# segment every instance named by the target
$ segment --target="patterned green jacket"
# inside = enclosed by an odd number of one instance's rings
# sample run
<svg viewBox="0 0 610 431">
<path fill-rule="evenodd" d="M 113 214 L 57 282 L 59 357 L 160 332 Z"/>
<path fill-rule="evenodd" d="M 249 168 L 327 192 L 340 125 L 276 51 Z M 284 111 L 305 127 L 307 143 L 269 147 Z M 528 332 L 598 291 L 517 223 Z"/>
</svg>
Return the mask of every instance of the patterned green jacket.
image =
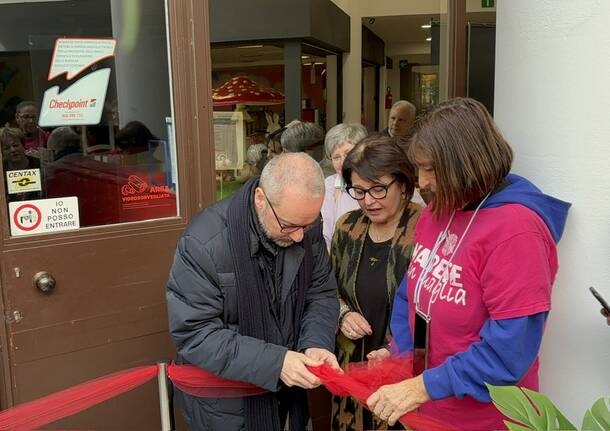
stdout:
<svg viewBox="0 0 610 431">
<path fill-rule="evenodd" d="M 342 216 L 337 222 L 331 246 L 331 258 L 337 280 L 339 297 L 341 306 L 348 305 L 352 311 L 362 312 L 356 298 L 356 280 L 364 244 L 371 221 L 365 216 L 361 210 L 355 210 Z M 386 269 L 388 310 L 391 310 L 395 292 L 407 269 L 412 255 L 415 226 L 422 210 L 420 206 L 410 202 L 403 212 L 392 241 Z M 365 426 L 362 406 L 351 397 L 343 397 L 333 396 L 331 428 L 338 431 L 363 430 Z M 361 345 L 364 339 L 354 341 L 347 339 L 339 329 L 336 346 L 337 358 L 341 367 L 345 369 L 350 362 L 357 362 L 365 360 L 363 348 L 356 349 L 357 343 Z M 373 429 L 388 430 L 388 423 L 373 416 L 372 421 Z M 360 351 L 361 357 L 353 357 L 356 351 Z M 389 326 L 386 331 L 389 336 Z"/>
<path fill-rule="evenodd" d="M 346 213 L 337 222 L 331 246 L 331 259 L 336 274 L 340 303 L 341 307 L 346 303 L 352 310 L 362 313 L 356 298 L 356 280 L 365 239 L 371 222 L 360 209 Z M 395 232 L 391 245 L 386 271 L 387 286 L 386 290 L 388 303 L 391 309 L 395 292 L 407 269 L 412 254 L 415 226 L 422 210 L 420 206 L 410 202 L 405 209 Z M 353 342 L 339 333 L 338 346 L 342 351 L 344 347 L 349 351 L 353 350 Z"/>
</svg>

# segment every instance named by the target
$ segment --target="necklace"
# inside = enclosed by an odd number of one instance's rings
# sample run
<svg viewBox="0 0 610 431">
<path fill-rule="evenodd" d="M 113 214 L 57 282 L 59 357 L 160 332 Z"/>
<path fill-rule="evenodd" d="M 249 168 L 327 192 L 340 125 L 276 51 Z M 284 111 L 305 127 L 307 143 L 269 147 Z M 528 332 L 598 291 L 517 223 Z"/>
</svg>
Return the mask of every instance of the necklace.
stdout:
<svg viewBox="0 0 610 431">
<path fill-rule="evenodd" d="M 395 215 L 393 220 L 388 221 L 382 225 L 372 222 L 370 223 L 368 231 L 370 238 L 376 243 L 383 242 L 388 240 L 394 237 L 397 228 L 403 215 L 403 212 L 407 210 L 404 205 Z"/>
<path fill-rule="evenodd" d="M 371 223 L 369 229 L 369 235 L 373 241 L 373 242 L 378 243 L 386 241 L 390 239 L 394 236 L 395 232 L 400 220 L 399 216 L 396 220 L 384 225 L 384 228 L 380 227 L 380 225 L 375 223 Z"/>
</svg>

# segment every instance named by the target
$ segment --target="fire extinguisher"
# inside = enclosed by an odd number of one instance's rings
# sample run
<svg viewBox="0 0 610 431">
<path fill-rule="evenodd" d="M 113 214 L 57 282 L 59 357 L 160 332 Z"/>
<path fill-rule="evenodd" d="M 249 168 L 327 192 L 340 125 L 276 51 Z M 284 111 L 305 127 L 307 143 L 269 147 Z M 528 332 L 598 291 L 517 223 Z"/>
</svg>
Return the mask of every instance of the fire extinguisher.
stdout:
<svg viewBox="0 0 610 431">
<path fill-rule="evenodd" d="M 391 89 L 388 85 L 387 90 L 387 92 L 385 98 L 385 108 L 387 109 L 391 109 L 392 105 L 392 98 Z"/>
</svg>

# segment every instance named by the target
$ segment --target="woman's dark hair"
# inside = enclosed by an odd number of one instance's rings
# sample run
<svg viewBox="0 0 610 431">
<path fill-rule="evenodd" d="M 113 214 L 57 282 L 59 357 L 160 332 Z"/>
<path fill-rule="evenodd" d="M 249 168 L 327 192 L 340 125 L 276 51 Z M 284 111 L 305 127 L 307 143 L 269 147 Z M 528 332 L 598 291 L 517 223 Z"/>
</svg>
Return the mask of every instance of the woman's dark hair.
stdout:
<svg viewBox="0 0 610 431">
<path fill-rule="evenodd" d="M 352 173 L 355 173 L 362 178 L 372 182 L 379 182 L 380 178 L 387 175 L 392 177 L 405 186 L 406 199 L 410 200 L 413 194 L 416 180 L 414 167 L 407 157 L 404 151 L 397 143 L 396 139 L 380 135 L 374 135 L 361 140 L 348 154 L 343 164 L 342 171 L 342 176 L 348 187 L 352 185 Z"/>
<path fill-rule="evenodd" d="M 513 155 L 512 149 L 500 132 L 484 105 L 474 99 L 466 98 L 456 98 L 441 103 L 427 113 L 416 122 L 408 149 L 408 156 L 415 165 L 423 158 L 432 163 L 436 178 L 436 191 L 432 209 L 435 215 L 459 209 L 484 197 L 503 181 L 510 171 Z"/>
</svg>

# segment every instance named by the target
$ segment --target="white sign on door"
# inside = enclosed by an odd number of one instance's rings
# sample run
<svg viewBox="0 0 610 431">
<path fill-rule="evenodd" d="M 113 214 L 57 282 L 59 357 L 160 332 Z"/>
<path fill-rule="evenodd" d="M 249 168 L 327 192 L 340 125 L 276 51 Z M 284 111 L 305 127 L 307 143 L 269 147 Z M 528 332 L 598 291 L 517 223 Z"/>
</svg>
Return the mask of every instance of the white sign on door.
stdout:
<svg viewBox="0 0 610 431">
<path fill-rule="evenodd" d="M 72 125 L 95 125 L 100 122 L 105 100 L 111 69 L 105 68 L 91 73 L 80 79 L 63 91 L 59 93 L 59 86 L 54 86 L 48 89 L 44 94 L 39 120 L 39 125 L 43 127 L 50 127 Z"/>
<path fill-rule="evenodd" d="M 49 70 L 48 81 L 66 72 L 66 79 L 71 80 L 81 72 L 90 66 L 104 59 L 114 56 L 116 41 L 113 39 L 95 38 L 60 38 L 56 40 L 54 51 Z"/>
<path fill-rule="evenodd" d="M 78 197 L 66 197 L 49 199 L 14 202 L 9 202 L 10 227 L 12 236 L 20 236 L 37 234 L 49 232 L 57 232 L 78 229 L 80 226 L 79 218 L 78 201 Z"/>
<path fill-rule="evenodd" d="M 111 70 L 107 67 L 95 71 L 86 75 L 60 92 L 60 86 L 53 86 L 45 91 L 39 117 L 39 126 L 48 127 L 79 125 L 95 125 L 100 122 L 105 101 Z M 91 66 L 106 58 L 114 57 L 116 43 L 115 39 L 93 38 L 58 38 L 56 42 L 49 70 L 48 82 L 64 73 L 68 81 L 72 79 Z"/>
</svg>

